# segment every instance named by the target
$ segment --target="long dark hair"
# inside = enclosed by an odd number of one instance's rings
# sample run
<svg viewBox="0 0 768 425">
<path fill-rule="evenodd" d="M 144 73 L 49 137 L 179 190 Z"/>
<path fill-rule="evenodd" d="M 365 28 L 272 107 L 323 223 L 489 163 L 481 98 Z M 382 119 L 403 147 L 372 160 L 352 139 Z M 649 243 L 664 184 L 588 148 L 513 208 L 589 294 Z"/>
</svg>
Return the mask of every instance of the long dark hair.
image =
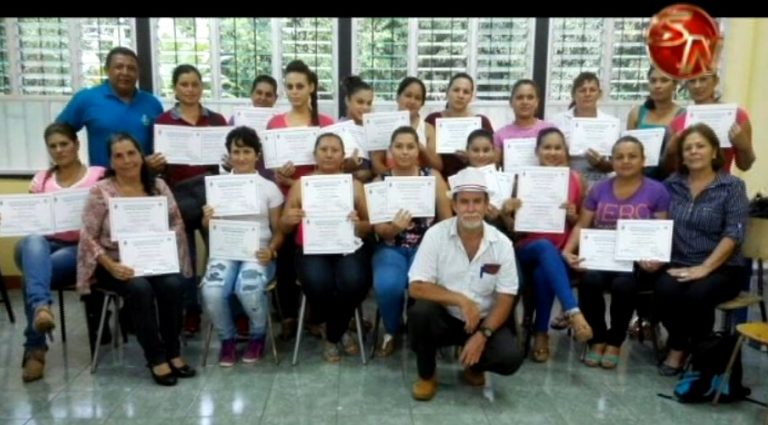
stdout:
<svg viewBox="0 0 768 425">
<path fill-rule="evenodd" d="M 300 73 L 305 75 L 309 83 L 313 84 L 314 88 L 313 92 L 310 94 L 311 124 L 314 126 L 320 126 L 318 106 L 318 94 L 319 86 L 317 74 L 310 69 L 302 60 L 294 60 L 287 64 L 285 71 L 285 75 L 293 72 Z"/>
<path fill-rule="evenodd" d="M 131 142 L 138 152 L 142 162 L 140 174 L 141 183 L 145 193 L 150 196 L 158 194 L 158 192 L 155 183 L 155 179 L 144 159 L 144 154 L 138 141 L 131 135 L 125 132 L 117 132 L 111 136 L 107 144 L 107 155 L 111 158 L 113 145 L 120 142 L 127 141 Z M 110 163 L 110 166 L 105 173 L 104 178 L 116 177 L 116 174 Z"/>
<path fill-rule="evenodd" d="M 79 143 L 77 135 L 73 128 L 69 125 L 65 123 L 58 123 L 54 122 L 47 126 L 44 131 L 44 140 L 47 144 L 48 139 L 55 134 L 60 134 L 75 143 Z M 47 181 L 58 169 L 58 164 L 54 163 L 46 172 L 41 185 L 44 186 Z"/>
</svg>

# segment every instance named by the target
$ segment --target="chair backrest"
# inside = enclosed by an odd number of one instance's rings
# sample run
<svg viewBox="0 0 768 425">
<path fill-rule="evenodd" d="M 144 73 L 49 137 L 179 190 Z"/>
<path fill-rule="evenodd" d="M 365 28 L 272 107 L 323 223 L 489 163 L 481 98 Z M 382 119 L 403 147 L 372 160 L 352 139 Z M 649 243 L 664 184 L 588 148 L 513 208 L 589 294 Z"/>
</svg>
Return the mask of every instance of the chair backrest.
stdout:
<svg viewBox="0 0 768 425">
<path fill-rule="evenodd" d="M 768 219 L 764 218 L 755 218 L 753 217 L 748 219 L 745 239 L 742 245 L 742 252 L 745 257 L 764 260 L 768 260 Z"/>
</svg>

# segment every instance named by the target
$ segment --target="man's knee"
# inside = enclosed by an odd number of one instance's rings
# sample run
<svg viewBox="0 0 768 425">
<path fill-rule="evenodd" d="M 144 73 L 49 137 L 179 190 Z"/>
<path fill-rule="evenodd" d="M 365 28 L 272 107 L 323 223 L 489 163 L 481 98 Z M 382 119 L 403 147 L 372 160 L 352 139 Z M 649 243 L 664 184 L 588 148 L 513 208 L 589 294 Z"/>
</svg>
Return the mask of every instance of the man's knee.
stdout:
<svg viewBox="0 0 768 425">
<path fill-rule="evenodd" d="M 489 362 L 491 366 L 488 371 L 502 375 L 510 375 L 516 372 L 520 367 L 524 360 L 524 354 L 517 341 L 509 329 L 500 328 L 497 332 L 499 331 L 498 340 L 494 342 L 491 353 L 488 354 L 493 357 Z"/>
</svg>

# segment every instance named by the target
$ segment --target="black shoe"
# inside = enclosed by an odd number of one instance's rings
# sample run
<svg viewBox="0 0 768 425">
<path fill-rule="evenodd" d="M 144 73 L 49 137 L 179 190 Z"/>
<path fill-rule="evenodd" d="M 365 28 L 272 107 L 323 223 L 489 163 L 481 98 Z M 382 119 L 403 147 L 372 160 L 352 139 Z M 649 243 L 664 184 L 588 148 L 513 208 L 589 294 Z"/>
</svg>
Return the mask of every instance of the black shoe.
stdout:
<svg viewBox="0 0 768 425">
<path fill-rule="evenodd" d="M 174 373 L 172 367 L 172 372 L 164 375 L 158 375 L 154 373 L 152 366 L 149 367 L 149 368 L 153 378 L 156 383 L 163 386 L 175 386 L 177 383 L 177 378 Z"/>
<path fill-rule="evenodd" d="M 190 378 L 196 376 L 196 370 L 187 364 L 186 364 L 180 368 L 176 368 L 173 364 L 174 363 L 168 362 L 174 376 L 180 378 Z"/>
</svg>

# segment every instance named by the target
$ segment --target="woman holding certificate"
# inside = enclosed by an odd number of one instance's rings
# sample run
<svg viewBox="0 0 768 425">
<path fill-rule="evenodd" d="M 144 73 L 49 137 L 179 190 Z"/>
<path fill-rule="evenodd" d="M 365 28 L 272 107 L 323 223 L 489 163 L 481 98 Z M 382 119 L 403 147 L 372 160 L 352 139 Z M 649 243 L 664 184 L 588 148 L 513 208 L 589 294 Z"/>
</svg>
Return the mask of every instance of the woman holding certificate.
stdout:
<svg viewBox="0 0 768 425">
<path fill-rule="evenodd" d="M 540 131 L 547 128 L 556 126 L 544 120 L 537 118 L 536 114 L 539 110 L 541 99 L 540 95 L 541 91 L 536 82 L 529 79 L 521 79 L 516 81 L 512 88 L 509 100 L 509 103 L 514 115 L 514 121 L 496 131 L 493 136 L 493 143 L 495 147 L 498 160 L 496 162 L 503 165 L 504 144 L 505 140 L 526 139 L 536 139 Z"/>
<path fill-rule="evenodd" d="M 254 363 L 262 357 L 265 345 L 267 318 L 269 311 L 268 299 L 265 289 L 275 274 L 275 259 L 284 237 L 277 229 L 284 197 L 275 184 L 259 175 L 256 168 L 262 145 L 254 129 L 243 126 L 234 129 L 227 135 L 226 145 L 232 168 L 232 174 L 253 174 L 256 180 L 257 194 L 259 204 L 258 213 L 241 216 L 227 216 L 225 220 L 215 220 L 212 226 L 211 221 L 216 215 L 214 208 L 208 205 L 203 207 L 203 226 L 209 230 L 211 250 L 205 275 L 202 282 L 202 291 L 204 304 L 221 341 L 219 364 L 224 367 L 232 367 L 236 362 L 236 330 L 230 305 L 231 294 L 236 295 L 249 319 L 249 342 L 242 359 L 244 363 Z M 228 225 L 227 220 L 237 220 Z"/>
<path fill-rule="evenodd" d="M 671 171 L 677 171 L 679 154 L 676 150 L 679 145 L 676 141 L 682 131 L 689 125 L 688 120 L 691 119 L 695 122 L 705 122 L 716 131 L 725 160 L 722 170 L 729 173 L 735 158 L 736 167 L 744 172 L 750 169 L 755 160 L 755 154 L 752 142 L 752 127 L 749 116 L 746 110 L 734 104 L 723 104 L 721 97 L 716 91 L 719 80 L 717 73 L 707 73 L 686 81 L 685 86 L 695 104 L 687 107 L 687 113 L 678 115 L 670 124 L 673 137 L 667 147 L 665 154 L 667 168 Z"/>
<path fill-rule="evenodd" d="M 294 60 L 287 65 L 285 70 L 284 85 L 285 92 L 292 108 L 288 112 L 274 116 L 267 124 L 267 130 L 297 127 L 317 126 L 324 127 L 333 124 L 334 120 L 329 116 L 319 113 L 318 104 L 318 77 L 302 60 Z M 291 234 L 286 234 L 285 242 L 278 253 L 277 270 L 278 291 L 283 315 L 282 331 L 281 338 L 286 339 L 290 338 L 295 332 L 297 325 L 299 290 L 296 284 L 296 267 L 294 262 L 296 247 Z M 302 165 L 294 166 L 292 162 L 288 162 L 275 171 L 275 181 L 282 193 L 286 195 L 295 181 L 299 180 L 302 176 L 311 174 L 316 167 L 312 165 Z"/>
<path fill-rule="evenodd" d="M 172 81 L 176 103 L 172 108 L 162 114 L 156 119 L 155 124 L 191 127 L 227 126 L 227 122 L 224 116 L 205 107 L 200 103 L 203 91 L 203 84 L 201 74 L 197 68 L 188 64 L 177 65 L 172 74 Z M 218 174 L 218 165 L 165 164 L 163 178 L 172 190 L 181 182 L 199 176 L 209 174 Z M 184 329 L 187 334 L 193 335 L 199 332 L 201 308 L 197 292 L 197 280 L 194 276 L 184 282 L 184 300 L 185 320 Z M 195 205 L 194 211 L 184 207 L 188 204 L 180 199 L 182 217 L 185 219 L 185 227 L 187 234 L 188 247 L 192 264 L 196 264 L 195 230 L 199 228 L 199 204 Z M 184 198 L 184 193 L 177 193 L 177 197 Z"/>
<path fill-rule="evenodd" d="M 446 94 L 447 102 L 445 110 L 429 114 L 426 119 L 427 148 L 439 153 L 435 167 L 447 178 L 455 174 L 466 166 L 466 153 L 463 149 L 468 134 L 472 129 L 482 128 L 490 132 L 494 131 L 490 120 L 482 114 L 473 114 L 468 107 L 473 99 L 475 90 L 474 81 L 470 75 L 462 72 L 453 75 L 449 81 Z M 479 118 L 479 126 L 475 120 L 469 120 L 470 116 Z M 438 120 L 444 120 L 441 126 L 438 125 Z"/>
<path fill-rule="evenodd" d="M 361 240 L 371 231 L 364 195 L 363 185 L 343 172 L 344 146 L 339 136 L 333 133 L 324 133 L 319 136 L 315 144 L 314 153 L 317 168 L 313 174 L 296 181 L 290 189 L 280 223 L 281 230 L 287 235 L 296 230 L 296 264 L 301 287 L 318 319 L 325 322 L 325 345 L 322 353 L 327 362 L 340 362 L 339 343 L 344 335 L 343 348 L 349 354 L 359 353 L 359 347 L 355 338 L 345 333 L 355 310 L 364 299 L 370 286 L 370 275 L 369 259 L 362 248 Z"/>
<path fill-rule="evenodd" d="M 450 200 L 446 195 L 448 188 L 439 171 L 419 166 L 419 141 L 417 133 L 411 126 L 397 128 L 392 135 L 389 152 L 394 161 L 394 167 L 376 180 L 384 182 L 387 176 L 401 177 L 434 176 L 436 217 L 413 217 L 411 211 L 400 209 L 390 221 L 374 224 L 374 230 L 381 242 L 376 249 L 373 258 L 373 285 L 386 332 L 381 345 L 376 354 L 380 356 L 389 356 L 394 352 L 395 336 L 400 328 L 405 293 L 408 285 L 408 272 L 424 233 L 433 223 L 452 216 Z"/>
<path fill-rule="evenodd" d="M 596 74 L 592 72 L 582 72 L 574 80 L 571 91 L 572 101 L 567 110 L 552 117 L 552 121 L 566 136 L 570 149 L 574 153 L 570 161 L 571 167 L 585 177 L 590 187 L 605 177 L 609 172 L 613 171 L 611 163 L 606 152 L 600 152 L 599 145 L 604 145 L 605 140 L 595 140 L 594 136 L 601 137 L 609 132 L 605 128 L 615 124 L 615 133 L 612 137 L 618 137 L 618 118 L 604 112 L 598 109 L 598 102 L 602 94 L 599 80 Z M 577 119 L 586 119 L 602 127 L 588 133 L 575 131 Z M 585 140 L 579 140 L 579 146 L 583 143 L 590 146 L 582 152 L 575 152 L 582 147 L 574 147 L 575 139 L 580 135 L 587 136 Z M 592 137 L 588 137 L 590 133 Z"/>
<path fill-rule="evenodd" d="M 586 183 L 579 173 L 569 169 L 567 202 L 559 207 L 565 209 L 565 231 L 561 233 L 517 233 L 515 251 L 525 273 L 533 284 L 535 299 L 534 341 L 532 355 L 535 362 L 546 362 L 550 355 L 548 332 L 549 320 L 555 298 L 559 300 L 563 311 L 566 324 L 573 328 L 577 341 L 585 342 L 593 337 L 593 333 L 572 292 L 569 274 L 560 253 L 579 217 L 578 212 L 584 196 Z M 541 167 L 568 167 L 569 155 L 563 132 L 553 126 L 540 131 L 536 138 L 535 153 Z M 509 198 L 503 205 L 501 215 L 507 222 L 510 229 L 514 228 L 514 214 L 523 203 L 518 198 Z"/>
<path fill-rule="evenodd" d="M 669 334 L 668 345 L 670 350 L 666 359 L 659 368 L 661 375 L 672 376 L 681 372 L 688 352 L 693 344 L 709 335 L 714 325 L 715 306 L 735 297 L 740 292 L 741 283 L 737 277 L 743 275 L 744 258 L 739 245 L 744 241 L 748 212 L 748 201 L 744 182 L 724 171 L 726 160 L 714 131 L 704 124 L 695 124 L 682 131 L 677 142 L 677 172 L 664 182 L 671 195 L 670 217 L 674 222 L 671 263 L 656 283 L 656 302 L 660 317 Z"/>
<path fill-rule="evenodd" d="M 599 255 L 591 256 L 593 248 L 585 246 L 580 242 L 582 230 L 592 229 L 615 230 L 619 219 L 666 219 L 669 206 L 669 194 L 662 184 L 643 175 L 644 154 L 642 142 L 631 136 L 623 136 L 614 144 L 611 154 L 616 175 L 594 185 L 584 201 L 579 218 L 562 250 L 562 254 L 569 266 L 576 270 L 585 270 L 579 288 L 580 307 L 593 331 L 593 337 L 588 343 L 590 347 L 584 361 L 587 366 L 614 369 L 619 362 L 620 348 L 626 336 L 628 325 L 635 309 L 636 295 L 642 274 L 655 272 L 661 265 L 656 262 L 637 262 L 641 273 L 633 273 L 633 262 L 617 262 L 612 258 L 615 251 L 613 243 L 600 245 L 605 250 Z M 611 321 L 610 328 L 606 327 L 604 292 L 609 291 L 611 295 L 610 317 Z M 579 255 L 574 254 L 579 247 Z"/>
<path fill-rule="evenodd" d="M 137 337 L 154 380 L 161 385 L 175 385 L 178 378 L 192 377 L 196 373 L 181 356 L 179 338 L 181 329 L 182 309 L 183 277 L 192 277 L 192 269 L 188 254 L 184 224 L 172 193 L 163 181 L 152 176 L 137 141 L 128 133 L 115 133 L 108 142 L 111 169 L 107 171 L 106 177 L 91 188 L 84 212 L 77 261 L 77 289 L 82 294 L 89 294 L 93 285 L 117 293 L 126 299 Z"/>
<path fill-rule="evenodd" d="M 358 76 L 349 76 L 344 79 L 342 86 L 346 108 L 346 116 L 340 118 L 339 122 L 347 121 L 351 120 L 362 129 L 363 121 L 363 115 L 371 112 L 374 95 L 372 87 Z M 367 152 L 358 151 L 350 157 L 346 159 L 344 166 L 345 171 L 353 173 L 354 177 L 363 183 L 369 182 L 373 178 L 372 163 L 370 159 L 362 158 Z"/>
<path fill-rule="evenodd" d="M 47 347 L 45 335 L 55 328 L 54 316 L 50 308 L 51 300 L 51 286 L 55 283 L 59 285 L 69 285 L 76 279 L 77 247 L 80 231 L 74 230 L 57 233 L 49 236 L 29 235 L 20 240 L 15 247 L 15 260 L 24 277 L 24 302 L 27 325 L 25 329 L 25 336 L 22 378 L 24 382 L 30 382 L 43 377 Z M 81 162 L 78 155 L 80 144 L 75 132 L 69 125 L 54 123 L 45 128 L 44 138 L 48 152 L 54 164 L 50 169 L 36 173 L 29 186 L 29 192 L 33 194 L 86 189 L 95 184 L 104 174 L 104 168 L 97 166 L 88 167 Z"/>
</svg>

